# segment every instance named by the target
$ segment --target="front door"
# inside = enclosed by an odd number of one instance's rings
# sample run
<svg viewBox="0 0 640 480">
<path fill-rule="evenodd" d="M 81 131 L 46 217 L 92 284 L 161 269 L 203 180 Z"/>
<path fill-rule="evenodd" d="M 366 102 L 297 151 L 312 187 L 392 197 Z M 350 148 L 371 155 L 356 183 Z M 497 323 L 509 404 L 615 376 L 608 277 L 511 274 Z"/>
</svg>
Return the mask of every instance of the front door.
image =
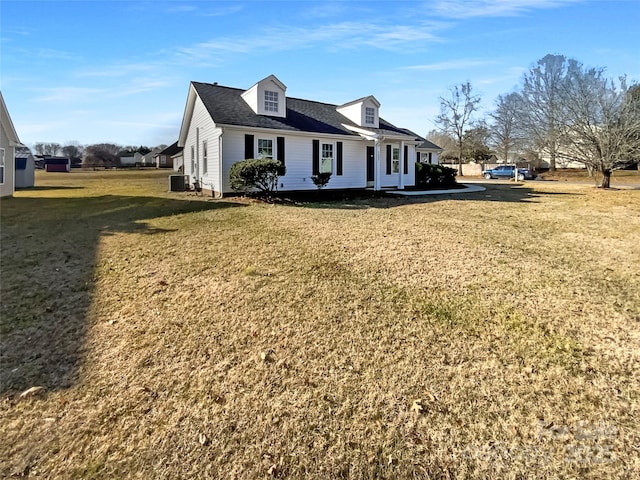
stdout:
<svg viewBox="0 0 640 480">
<path fill-rule="evenodd" d="M 374 166 L 375 168 L 374 161 L 375 163 L 374 146 L 367 146 L 366 155 L 366 183 L 367 187 L 373 187 L 375 178 L 374 175 Z"/>
</svg>

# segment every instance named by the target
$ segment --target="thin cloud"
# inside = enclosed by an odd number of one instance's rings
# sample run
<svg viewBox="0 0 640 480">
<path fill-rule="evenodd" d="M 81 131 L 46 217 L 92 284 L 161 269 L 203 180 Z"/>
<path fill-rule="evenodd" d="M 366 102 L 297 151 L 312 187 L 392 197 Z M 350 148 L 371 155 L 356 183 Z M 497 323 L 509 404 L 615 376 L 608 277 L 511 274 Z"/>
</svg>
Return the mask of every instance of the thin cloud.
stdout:
<svg viewBox="0 0 640 480">
<path fill-rule="evenodd" d="M 403 67 L 401 68 L 405 70 L 424 71 L 442 71 L 453 70 L 468 69 L 492 65 L 497 62 L 493 60 L 477 59 L 460 59 L 458 60 L 454 60 L 428 64 L 415 65 Z"/>
<path fill-rule="evenodd" d="M 111 78 L 122 77 L 129 77 L 134 74 L 148 73 L 152 73 L 158 69 L 160 65 L 153 63 L 138 63 L 120 64 L 115 64 L 108 66 L 90 69 L 84 69 L 76 71 L 75 74 L 78 77 L 98 77 L 102 78 L 107 77 Z"/>
<path fill-rule="evenodd" d="M 477 17 L 493 17 L 516 16 L 529 11 L 537 9 L 544 9 L 561 7 L 570 4 L 575 3 L 582 0 L 439 0 L 433 4 L 428 4 L 428 8 L 437 15 L 448 18 L 455 18 L 459 19 Z"/>
<path fill-rule="evenodd" d="M 110 96 L 114 98 L 124 97 L 155 90 L 161 89 L 171 85 L 171 82 L 164 80 L 133 79 L 133 81 L 126 88 L 113 90 Z"/>
<path fill-rule="evenodd" d="M 239 5 L 234 5 L 226 7 L 222 7 L 207 11 L 206 13 L 203 13 L 203 16 L 210 17 L 218 17 L 232 15 L 238 13 L 244 9 L 243 5 Z"/>
<path fill-rule="evenodd" d="M 273 52 L 315 47 L 334 48 L 355 48 L 366 46 L 384 50 L 404 50 L 413 45 L 423 48 L 426 42 L 435 43 L 443 41 L 434 33 L 443 26 L 439 23 L 434 23 L 413 25 L 381 24 L 373 22 L 350 22 L 346 21 L 327 25 L 317 28 L 310 26 L 304 27 L 270 27 L 250 36 L 220 38 L 186 47 L 177 48 L 174 53 L 179 59 L 201 61 L 219 59 L 230 54 L 242 54 L 268 50 Z"/>
<path fill-rule="evenodd" d="M 55 87 L 51 88 L 39 89 L 40 95 L 35 96 L 32 100 L 36 102 L 47 103 L 65 103 L 63 104 L 75 103 L 82 101 L 92 100 L 104 94 L 107 91 L 103 89 L 80 87 Z"/>
</svg>

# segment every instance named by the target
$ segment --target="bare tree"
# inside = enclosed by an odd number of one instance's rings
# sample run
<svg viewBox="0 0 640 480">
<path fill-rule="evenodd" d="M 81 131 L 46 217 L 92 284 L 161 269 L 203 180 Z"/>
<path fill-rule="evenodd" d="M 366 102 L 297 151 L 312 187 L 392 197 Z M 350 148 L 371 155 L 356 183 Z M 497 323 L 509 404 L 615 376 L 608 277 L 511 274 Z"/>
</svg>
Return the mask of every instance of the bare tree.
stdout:
<svg viewBox="0 0 640 480">
<path fill-rule="evenodd" d="M 426 134 L 426 139 L 443 149 L 442 153 L 440 154 L 440 158 L 457 158 L 455 154 L 457 149 L 457 145 L 455 139 L 449 135 L 439 130 L 432 130 Z"/>
<path fill-rule="evenodd" d="M 473 94 L 471 84 L 468 82 L 457 85 L 450 90 L 450 98 L 440 97 L 440 106 L 441 112 L 435 121 L 443 132 L 454 137 L 457 144 L 459 168 L 459 176 L 463 175 L 462 170 L 463 148 L 465 130 L 473 125 L 473 114 L 478 109 L 481 98 L 477 95 Z"/>
<path fill-rule="evenodd" d="M 52 143 L 38 142 L 35 145 L 35 150 L 37 155 L 43 155 L 56 156 L 60 152 L 61 146 L 59 143 L 51 142 Z"/>
<path fill-rule="evenodd" d="M 523 105 L 521 121 L 529 137 L 541 150 L 550 156 L 550 171 L 556 171 L 556 160 L 562 147 L 563 129 L 566 122 L 562 99 L 562 85 L 566 78 L 568 66 L 568 60 L 562 55 L 554 55 L 548 54 L 537 62 L 524 76 L 521 96 Z"/>
<path fill-rule="evenodd" d="M 464 133 L 464 158 L 468 160 L 482 163 L 487 161 L 491 157 L 493 153 L 488 145 L 490 136 L 490 132 L 488 127 L 484 121 L 480 121 L 472 128 L 467 129 Z"/>
<path fill-rule="evenodd" d="M 105 143 L 105 144 L 88 145 L 84 150 L 82 161 L 83 166 L 98 167 L 115 167 L 120 166 L 120 158 L 117 156 L 122 147 L 118 145 Z"/>
<path fill-rule="evenodd" d="M 574 159 L 603 174 L 601 188 L 609 188 L 612 172 L 638 160 L 640 156 L 640 100 L 636 96 L 638 85 L 629 88 L 624 77 L 620 78 L 618 82 L 605 78 L 603 69 L 585 68 L 577 61 L 570 61 L 569 69 L 563 92 L 564 105 L 567 113 L 566 140 L 569 146 L 568 151 L 574 155 Z"/>
<path fill-rule="evenodd" d="M 35 142 L 34 148 L 37 155 L 45 155 L 45 144 L 42 142 L 37 142 L 36 144 Z"/>
<path fill-rule="evenodd" d="M 520 119 L 522 115 L 522 98 L 518 93 L 513 92 L 505 95 L 499 95 L 496 101 L 496 107 L 493 113 L 490 114 L 492 121 L 489 128 L 490 132 L 490 140 L 499 157 L 505 162 L 509 162 L 511 154 L 519 152 L 523 144 L 523 136 L 520 126 Z"/>
<path fill-rule="evenodd" d="M 62 147 L 61 150 L 63 154 L 64 155 L 69 158 L 80 158 L 82 155 L 82 149 L 80 145 L 76 144 L 69 144 Z"/>
</svg>

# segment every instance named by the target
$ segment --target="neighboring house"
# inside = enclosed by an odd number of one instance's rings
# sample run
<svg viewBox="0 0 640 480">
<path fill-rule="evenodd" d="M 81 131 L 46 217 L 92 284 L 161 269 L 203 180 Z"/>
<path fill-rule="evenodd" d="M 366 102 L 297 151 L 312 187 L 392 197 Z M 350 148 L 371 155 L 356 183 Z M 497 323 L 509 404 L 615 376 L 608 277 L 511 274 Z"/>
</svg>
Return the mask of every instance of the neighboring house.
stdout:
<svg viewBox="0 0 640 480">
<path fill-rule="evenodd" d="M 18 137 L 1 92 L 0 93 L 0 197 L 12 196 L 15 190 L 15 148 L 24 146 L 20 142 Z"/>
<path fill-rule="evenodd" d="M 44 163 L 46 172 L 70 172 L 71 164 L 71 159 L 67 157 L 53 156 L 45 156 Z"/>
<path fill-rule="evenodd" d="M 140 162 L 140 165 L 144 167 L 156 167 L 156 164 L 155 157 L 158 152 L 157 148 L 152 150 L 146 154 L 142 155 Z"/>
<path fill-rule="evenodd" d="M 17 147 L 15 153 L 15 189 L 33 187 L 35 183 L 35 159 L 28 147 Z"/>
<path fill-rule="evenodd" d="M 121 156 L 120 159 L 120 165 L 124 167 L 131 166 L 136 166 L 141 164 L 143 155 L 136 151 L 133 155 L 129 156 Z"/>
<path fill-rule="evenodd" d="M 434 164 L 436 165 L 439 164 L 439 155 L 442 153 L 443 149 L 435 144 L 425 139 L 423 142 L 416 146 L 417 156 L 417 161 L 421 163 Z"/>
<path fill-rule="evenodd" d="M 179 147 L 176 140 L 176 142 L 155 154 L 155 163 L 157 168 L 174 168 L 174 157 L 181 154 L 183 149 Z"/>
<path fill-rule="evenodd" d="M 234 163 L 249 158 L 271 158 L 284 162 L 287 174 L 279 178 L 279 191 L 306 190 L 316 189 L 310 176 L 323 172 L 331 172 L 331 178 L 326 188 L 332 189 L 395 188 L 401 189 L 415 184 L 415 162 L 419 152 L 415 149 L 426 140 L 408 130 L 399 128 L 379 117 L 380 104 L 372 95 L 341 105 L 337 105 L 286 97 L 286 86 L 272 74 L 247 90 L 191 81 L 177 145 L 184 148 L 184 174 L 189 176 L 189 182 L 198 181 L 203 188 L 218 195 L 232 192 L 229 179 L 229 170 Z"/>
</svg>

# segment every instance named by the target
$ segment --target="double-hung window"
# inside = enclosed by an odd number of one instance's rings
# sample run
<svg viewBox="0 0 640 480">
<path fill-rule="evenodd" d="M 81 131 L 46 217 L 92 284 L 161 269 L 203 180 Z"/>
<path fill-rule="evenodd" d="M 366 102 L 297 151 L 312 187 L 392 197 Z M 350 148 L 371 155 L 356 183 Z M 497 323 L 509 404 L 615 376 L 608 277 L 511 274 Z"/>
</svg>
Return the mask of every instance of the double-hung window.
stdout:
<svg viewBox="0 0 640 480">
<path fill-rule="evenodd" d="M 400 169 L 399 162 L 399 153 L 400 149 L 396 147 L 395 146 L 392 150 L 392 173 L 399 173 Z"/>
<path fill-rule="evenodd" d="M 202 168 L 203 172 L 203 175 L 206 175 L 208 171 L 208 159 L 207 142 L 205 139 L 202 143 L 203 160 L 203 164 Z"/>
<path fill-rule="evenodd" d="M 0 152 L 0 184 L 4 184 L 5 182 L 5 149 L 1 147 Z"/>
<path fill-rule="evenodd" d="M 258 139 L 258 145 L 257 154 L 258 152 L 257 159 L 274 159 L 273 152 L 273 139 Z"/>
<path fill-rule="evenodd" d="M 332 173 L 333 162 L 334 156 L 334 151 L 333 153 L 334 145 L 332 144 L 327 144 L 323 143 L 321 148 L 320 169 L 319 168 L 320 173 Z"/>
<path fill-rule="evenodd" d="M 371 125 L 375 124 L 375 112 L 374 108 L 370 107 L 366 107 L 365 110 L 365 123 L 369 125 Z"/>
<path fill-rule="evenodd" d="M 195 174 L 195 166 L 196 168 L 195 159 L 195 146 L 192 145 L 190 148 L 191 166 L 191 173 L 194 174 Z"/>
<path fill-rule="evenodd" d="M 264 108 L 265 112 L 278 112 L 278 92 L 276 92 L 265 90 L 264 95 L 264 101 L 265 99 Z"/>
</svg>

